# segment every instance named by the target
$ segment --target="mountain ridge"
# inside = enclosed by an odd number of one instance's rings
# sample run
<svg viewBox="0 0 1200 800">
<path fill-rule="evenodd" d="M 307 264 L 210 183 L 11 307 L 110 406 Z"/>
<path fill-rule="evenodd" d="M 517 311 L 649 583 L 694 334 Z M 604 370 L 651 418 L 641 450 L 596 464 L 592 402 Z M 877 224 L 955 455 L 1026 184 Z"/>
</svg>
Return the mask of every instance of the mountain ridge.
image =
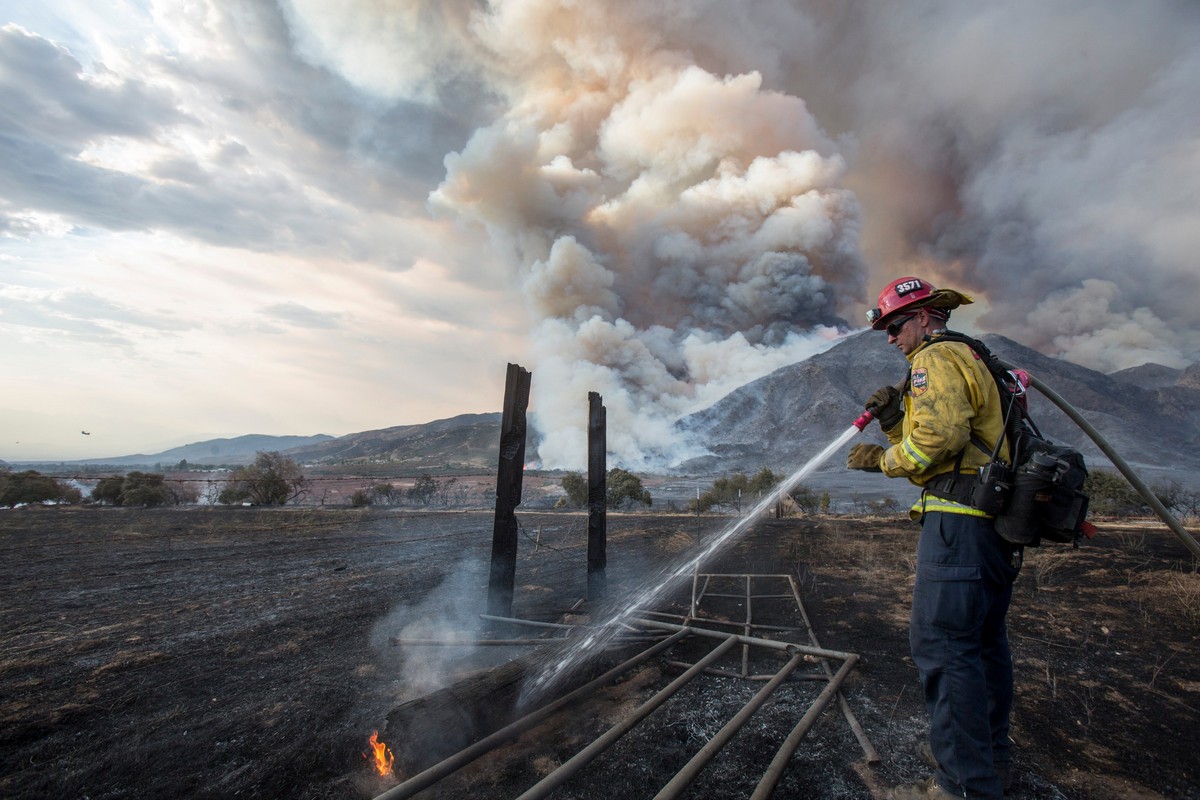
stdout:
<svg viewBox="0 0 1200 800">
<path fill-rule="evenodd" d="M 870 330 L 847 336 L 822 353 L 778 369 L 731 391 L 713 404 L 676 422 L 681 441 L 701 446 L 709 454 L 677 463 L 663 474 L 710 474 L 798 468 L 844 431 L 861 412 L 867 397 L 881 385 L 897 383 L 905 374 L 908 364 L 898 350 Z M 1200 364 L 1182 370 L 1149 364 L 1108 375 L 1044 355 L 995 333 L 979 337 L 1000 358 L 1026 369 L 1073 405 L 1128 462 L 1200 469 Z M 249 463 L 259 450 L 277 450 L 305 464 L 320 466 L 385 463 L 409 470 L 452 468 L 490 470 L 496 469 L 501 412 L 458 415 L 426 423 L 395 426 L 338 436 L 285 437 L 254 435 L 198 442 L 157 453 L 57 463 L 144 466 L 187 462 L 198 465 Z M 1032 417 L 1048 438 L 1080 447 L 1091 465 L 1107 465 L 1107 458 L 1073 421 L 1039 392 L 1032 391 L 1029 400 Z M 844 459 L 835 454 L 824 466 L 825 472 L 844 471 Z M 871 441 L 885 441 L 875 425 L 862 434 Z M 526 452 L 536 454 L 537 438 L 532 425 Z"/>
</svg>

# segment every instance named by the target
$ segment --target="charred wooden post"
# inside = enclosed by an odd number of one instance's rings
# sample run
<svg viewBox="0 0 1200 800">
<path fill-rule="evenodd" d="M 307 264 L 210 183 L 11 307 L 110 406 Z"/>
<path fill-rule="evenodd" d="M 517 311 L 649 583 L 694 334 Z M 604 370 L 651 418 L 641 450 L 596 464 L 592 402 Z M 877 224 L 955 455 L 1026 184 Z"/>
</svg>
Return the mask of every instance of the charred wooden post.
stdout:
<svg viewBox="0 0 1200 800">
<path fill-rule="evenodd" d="M 587 585 L 588 599 L 593 602 L 603 599 L 607 593 L 606 568 L 606 413 L 600 394 L 589 391 L 588 446 L 588 530 Z"/>
<path fill-rule="evenodd" d="M 518 528 L 515 511 L 521 500 L 524 458 L 526 442 L 526 411 L 529 399 L 531 373 L 515 364 L 509 364 L 507 370 L 500 440 L 496 500 L 488 597 L 488 613 L 503 616 L 511 616 L 517 554 Z"/>
</svg>

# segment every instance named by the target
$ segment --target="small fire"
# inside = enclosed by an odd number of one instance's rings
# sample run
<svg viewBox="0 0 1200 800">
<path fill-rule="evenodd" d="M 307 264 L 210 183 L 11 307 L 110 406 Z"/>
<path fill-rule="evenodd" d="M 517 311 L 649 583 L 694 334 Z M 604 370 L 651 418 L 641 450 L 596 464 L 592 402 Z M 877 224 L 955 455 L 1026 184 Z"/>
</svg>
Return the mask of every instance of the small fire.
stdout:
<svg viewBox="0 0 1200 800">
<path fill-rule="evenodd" d="M 393 775 L 394 755 L 385 743 L 378 740 L 378 731 L 373 731 L 368 741 L 373 755 L 363 754 L 364 758 L 374 761 L 374 766 L 379 775 L 384 776 Z"/>
</svg>

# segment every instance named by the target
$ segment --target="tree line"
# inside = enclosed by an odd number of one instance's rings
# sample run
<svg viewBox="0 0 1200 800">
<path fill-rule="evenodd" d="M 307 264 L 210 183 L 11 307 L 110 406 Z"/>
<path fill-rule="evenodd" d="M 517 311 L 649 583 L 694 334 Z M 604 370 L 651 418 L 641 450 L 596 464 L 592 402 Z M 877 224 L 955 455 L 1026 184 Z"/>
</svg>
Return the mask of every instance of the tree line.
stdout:
<svg viewBox="0 0 1200 800">
<path fill-rule="evenodd" d="M 312 481 L 304 475 L 300 464 L 276 451 L 260 451 L 252 464 L 237 467 L 206 500 L 225 505 L 247 504 L 275 506 L 301 502 L 312 493 Z M 187 482 L 166 479 L 163 473 L 132 471 L 124 475 L 100 478 L 87 500 L 112 506 L 145 507 L 195 504 L 201 499 L 198 490 Z M 356 490 L 348 499 L 351 506 L 466 505 L 471 489 L 454 478 L 441 480 L 422 474 L 408 487 L 385 482 Z M 780 478 L 765 466 L 752 476 L 739 472 L 714 479 L 710 487 L 688 503 L 687 510 L 695 514 L 714 511 L 740 513 L 777 488 Z M 70 483 L 30 470 L 16 472 L 0 467 L 0 507 L 42 503 L 78 504 L 85 501 L 81 490 Z M 1099 468 L 1090 472 L 1084 487 L 1090 498 L 1090 514 L 1100 517 L 1123 518 L 1151 515 L 1150 506 L 1119 473 Z M 651 508 L 654 500 L 638 476 L 620 467 L 607 471 L 605 504 L 608 509 Z M 1154 494 L 1169 510 L 1185 519 L 1200 519 L 1200 489 L 1184 487 L 1177 479 L 1162 479 L 1150 486 Z M 834 508 L 829 491 L 819 493 L 801 484 L 787 493 L 798 514 L 829 514 Z M 583 508 L 588 505 L 588 480 L 579 472 L 567 472 L 560 481 L 565 494 L 557 506 Z M 867 500 L 855 496 L 847 501 L 852 513 L 877 515 L 903 512 L 902 504 L 890 497 Z M 672 502 L 665 510 L 677 510 Z"/>
</svg>

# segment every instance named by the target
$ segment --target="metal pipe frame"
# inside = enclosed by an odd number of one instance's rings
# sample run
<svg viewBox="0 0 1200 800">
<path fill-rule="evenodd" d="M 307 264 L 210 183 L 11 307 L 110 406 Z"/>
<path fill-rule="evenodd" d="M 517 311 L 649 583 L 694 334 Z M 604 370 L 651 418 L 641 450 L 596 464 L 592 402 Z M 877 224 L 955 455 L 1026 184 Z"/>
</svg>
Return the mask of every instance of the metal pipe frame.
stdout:
<svg viewBox="0 0 1200 800">
<path fill-rule="evenodd" d="M 668 632 L 669 636 L 560 698 L 510 724 L 377 796 L 374 800 L 402 800 L 413 796 L 531 728 L 689 636 L 718 640 L 718 645 L 702 659 L 587 746 L 520 796 L 520 800 L 543 798 L 570 779 L 699 675 L 713 669 L 712 665 L 736 646 L 755 646 L 786 653 L 790 659 L 660 791 L 655 800 L 678 797 L 745 724 L 807 658 L 838 659 L 843 664 L 786 740 L 758 785 L 769 796 L 790 757 L 858 660 L 855 654 L 740 634 L 686 627 L 649 619 L 633 618 L 628 621 L 649 630 Z"/>
<path fill-rule="evenodd" d="M 702 573 L 696 572 L 693 582 L 692 605 L 692 616 L 685 619 L 685 624 L 695 621 L 710 624 L 744 628 L 749 633 L 744 623 L 722 621 L 698 617 L 700 602 L 705 597 L 727 597 L 738 598 L 738 595 L 717 595 L 707 591 L 712 579 L 745 579 L 747 585 L 745 600 L 748 610 L 751 596 L 761 599 L 784 597 L 789 595 L 751 595 L 749 587 L 750 576 L 743 574 L 721 573 Z M 878 763 L 881 759 L 841 692 L 837 694 L 839 706 L 850 728 L 859 743 L 868 763 Z M 786 580 L 807 633 L 810 644 L 819 649 L 820 644 L 801 598 L 799 586 L 795 577 L 789 573 L 779 574 L 757 574 L 752 577 Z M 820 664 L 827 680 L 833 680 L 834 673 L 828 662 L 822 657 Z M 751 679 L 745 660 L 740 678 Z M 697 594 L 696 585 L 700 578 L 704 580 L 702 590 Z M 668 616 L 659 612 L 644 612 L 653 615 Z M 768 626 L 751 626 L 765 631 Z M 794 628 L 785 630 L 798 630 Z"/>
<path fill-rule="evenodd" d="M 432 766 L 377 796 L 374 800 L 401 800 L 412 796 L 517 736 L 524 731 L 538 724 L 558 711 L 590 694 L 631 669 L 667 649 L 679 640 L 687 637 L 687 631 L 682 631 L 637 654 L 589 682 L 558 699 L 515 721 L 444 760 Z"/>
<path fill-rule="evenodd" d="M 654 800 L 672 800 L 680 795 L 707 765 L 745 724 L 750 718 L 804 660 L 804 654 L 797 652 L 792 657 L 773 679 L 769 682 L 715 735 L 704 746 L 668 783 L 655 797 Z"/>
<path fill-rule="evenodd" d="M 783 743 L 776 754 L 752 795 L 751 800 L 766 800 L 770 797 L 779 781 L 788 763 L 803 739 L 835 695 L 840 696 L 840 687 L 857 662 L 857 655 L 846 660 Z"/>
<path fill-rule="evenodd" d="M 718 645 L 697 663 L 574 756 L 518 797 L 518 800 L 537 800 L 545 797 L 610 747 L 637 724 L 648 716 L 705 669 L 738 643 L 731 638 Z"/>
<path fill-rule="evenodd" d="M 837 695 L 839 705 L 845 718 L 861 747 L 868 763 L 877 763 L 881 760 L 876 750 L 850 708 L 844 696 L 839 691 Z M 793 593 L 797 606 L 807 629 L 810 643 L 819 647 L 819 642 L 801 598 L 798 581 L 790 573 L 787 577 Z M 833 677 L 832 671 L 827 661 L 821 660 L 822 669 L 832 682 Z"/>
</svg>

